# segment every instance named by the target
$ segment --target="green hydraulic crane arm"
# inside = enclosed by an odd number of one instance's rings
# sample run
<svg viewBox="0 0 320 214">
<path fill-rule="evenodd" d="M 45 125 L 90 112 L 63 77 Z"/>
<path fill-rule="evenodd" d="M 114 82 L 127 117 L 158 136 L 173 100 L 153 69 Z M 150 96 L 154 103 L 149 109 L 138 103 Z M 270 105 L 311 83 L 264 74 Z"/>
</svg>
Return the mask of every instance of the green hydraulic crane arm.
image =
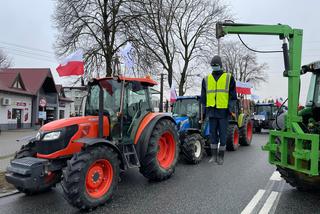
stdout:
<svg viewBox="0 0 320 214">
<path fill-rule="evenodd" d="M 286 127 L 288 131 L 299 133 L 304 133 L 298 124 L 298 122 L 301 122 L 301 117 L 298 116 L 298 111 L 300 88 L 300 79 L 301 59 L 302 45 L 303 31 L 300 29 L 294 29 L 287 25 L 272 25 L 250 24 L 245 24 L 225 22 L 218 22 L 216 25 L 216 36 L 218 39 L 228 34 L 238 34 L 261 35 L 268 35 L 279 36 L 280 39 L 283 40 L 283 46 L 285 69 L 283 75 L 288 78 L 288 113 L 286 119 Z M 289 51 L 288 49 L 287 40 L 289 41 Z"/>
</svg>

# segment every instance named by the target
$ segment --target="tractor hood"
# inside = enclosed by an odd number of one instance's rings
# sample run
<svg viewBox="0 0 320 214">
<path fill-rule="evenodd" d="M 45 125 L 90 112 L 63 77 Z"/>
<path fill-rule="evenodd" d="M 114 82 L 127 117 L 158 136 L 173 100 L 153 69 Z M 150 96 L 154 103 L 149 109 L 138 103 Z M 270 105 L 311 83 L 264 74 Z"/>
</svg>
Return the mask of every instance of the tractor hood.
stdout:
<svg viewBox="0 0 320 214">
<path fill-rule="evenodd" d="M 73 125 L 87 123 L 89 124 L 96 123 L 97 125 L 98 121 L 98 116 L 83 116 L 79 117 L 74 117 L 63 119 L 53 121 L 46 124 L 39 129 L 42 131 L 46 131 L 44 132 L 60 129 L 69 126 Z"/>
<path fill-rule="evenodd" d="M 174 119 L 176 123 L 177 124 L 181 123 L 181 122 L 186 120 L 189 118 L 186 116 L 174 116 Z"/>
</svg>

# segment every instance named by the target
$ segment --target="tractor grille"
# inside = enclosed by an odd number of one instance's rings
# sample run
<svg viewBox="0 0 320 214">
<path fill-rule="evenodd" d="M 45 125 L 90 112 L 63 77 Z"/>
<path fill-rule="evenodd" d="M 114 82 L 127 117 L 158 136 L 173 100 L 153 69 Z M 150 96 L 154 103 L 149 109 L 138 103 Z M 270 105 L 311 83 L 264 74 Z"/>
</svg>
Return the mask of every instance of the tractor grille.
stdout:
<svg viewBox="0 0 320 214">
<path fill-rule="evenodd" d="M 40 141 L 36 142 L 36 149 L 37 153 L 47 155 L 63 149 L 66 148 L 70 141 L 70 140 L 78 130 L 78 125 L 71 125 L 73 126 L 69 126 L 62 130 L 61 129 L 61 134 L 59 138 L 55 140 L 47 141 Z"/>
</svg>

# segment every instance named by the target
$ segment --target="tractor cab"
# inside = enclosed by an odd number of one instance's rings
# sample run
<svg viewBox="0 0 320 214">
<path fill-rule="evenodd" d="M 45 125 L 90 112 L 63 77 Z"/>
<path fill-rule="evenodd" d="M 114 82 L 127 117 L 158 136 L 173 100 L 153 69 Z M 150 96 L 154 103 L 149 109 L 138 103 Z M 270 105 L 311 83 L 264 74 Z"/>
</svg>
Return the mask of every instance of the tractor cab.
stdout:
<svg viewBox="0 0 320 214">
<path fill-rule="evenodd" d="M 311 133 L 320 133 L 320 61 L 318 61 L 302 66 L 301 72 L 304 73 L 309 72 L 313 73 L 311 75 L 309 87 L 305 108 L 299 112 L 299 115 L 303 117 L 303 122 L 306 126 L 308 130 L 307 131 Z"/>
<path fill-rule="evenodd" d="M 200 98 L 199 96 L 179 96 L 173 106 L 173 110 L 172 112 L 176 122 L 178 124 L 178 128 L 179 132 L 187 131 L 185 130 L 187 129 L 193 128 L 197 129 L 201 129 L 201 125 L 199 124 L 200 118 L 200 111 L 201 107 Z"/>
<path fill-rule="evenodd" d="M 134 137 L 131 133 L 136 130 L 138 125 L 147 114 L 153 111 L 151 103 L 151 99 L 149 91 L 149 87 L 158 84 L 151 79 L 145 78 L 129 78 L 117 77 L 115 78 L 105 78 L 96 80 L 90 83 L 89 86 L 88 96 L 86 102 L 85 115 L 99 115 L 99 103 L 100 95 L 103 102 L 103 116 L 108 118 L 110 125 L 109 129 L 110 135 L 110 140 L 119 140 L 132 141 Z M 102 95 L 98 94 L 102 93 Z"/>
</svg>

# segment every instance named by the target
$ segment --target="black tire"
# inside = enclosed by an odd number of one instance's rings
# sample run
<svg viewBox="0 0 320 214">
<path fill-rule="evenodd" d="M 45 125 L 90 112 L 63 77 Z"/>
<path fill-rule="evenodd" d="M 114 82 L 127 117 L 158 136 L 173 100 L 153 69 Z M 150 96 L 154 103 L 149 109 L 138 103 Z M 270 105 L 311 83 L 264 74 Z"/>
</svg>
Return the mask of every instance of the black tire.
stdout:
<svg viewBox="0 0 320 214">
<path fill-rule="evenodd" d="M 261 127 L 255 127 L 254 129 L 255 133 L 261 133 Z"/>
<path fill-rule="evenodd" d="M 244 121 L 244 123 L 243 127 L 240 128 L 239 132 L 240 136 L 240 140 L 239 142 L 241 146 L 249 146 L 251 144 L 253 131 L 253 124 L 249 117 L 246 117 Z"/>
<path fill-rule="evenodd" d="M 303 173 L 296 172 L 290 169 L 277 166 L 277 170 L 280 174 L 283 179 L 289 184 L 293 187 L 297 188 L 300 191 L 308 191 L 319 190 L 320 188 L 320 176 L 318 176 L 310 177 Z"/>
<path fill-rule="evenodd" d="M 226 149 L 229 151 L 234 151 L 238 150 L 239 146 L 240 146 L 239 141 L 239 130 L 237 125 L 235 124 L 229 124 L 227 134 L 227 138 Z"/>
<path fill-rule="evenodd" d="M 177 131 L 176 126 L 171 120 L 167 119 L 161 119 L 156 125 L 153 130 L 150 138 L 148 147 L 147 151 L 145 155 L 140 162 L 141 166 L 139 171 L 147 178 L 154 181 L 161 181 L 167 179 L 173 175 L 178 158 L 179 154 L 179 139 Z M 174 154 L 172 154 L 173 159 L 171 163 L 168 167 L 164 168 L 160 165 L 157 157 L 160 150 L 159 142 L 161 137 L 166 133 L 172 137 L 174 142 Z"/>
<path fill-rule="evenodd" d="M 202 136 L 198 133 L 194 133 L 194 134 L 187 135 L 184 139 L 182 143 L 182 151 L 187 162 L 193 164 L 197 164 L 202 160 L 204 152 L 204 140 Z"/>
<path fill-rule="evenodd" d="M 16 189 L 23 193 L 27 195 L 35 195 L 41 193 L 43 193 L 49 191 L 59 182 L 60 182 L 62 173 L 61 171 L 56 171 L 51 175 L 50 176 L 48 182 L 42 186 L 38 186 L 36 189 L 32 189 L 26 188 L 16 187 Z M 21 148 L 17 153 L 16 151 L 14 159 L 20 159 L 26 157 L 35 157 L 37 152 L 36 151 L 34 142 L 29 142 L 28 144 L 24 145 L 23 144 Z"/>
<path fill-rule="evenodd" d="M 61 182 L 64 194 L 64 198 L 73 206 L 82 210 L 91 210 L 97 207 L 106 203 L 112 196 L 113 192 L 117 185 L 119 177 L 120 166 L 120 161 L 118 155 L 112 148 L 104 146 L 92 146 L 94 147 L 89 147 L 79 153 L 76 154 L 68 161 L 66 169 L 63 172 L 63 178 L 62 182 Z M 94 164 L 101 160 L 103 161 L 107 161 L 111 164 L 108 166 L 112 167 L 112 176 L 108 178 L 110 178 L 110 185 L 104 194 L 100 197 L 96 198 L 91 196 L 87 187 L 87 174 L 88 172 Z"/>
</svg>

